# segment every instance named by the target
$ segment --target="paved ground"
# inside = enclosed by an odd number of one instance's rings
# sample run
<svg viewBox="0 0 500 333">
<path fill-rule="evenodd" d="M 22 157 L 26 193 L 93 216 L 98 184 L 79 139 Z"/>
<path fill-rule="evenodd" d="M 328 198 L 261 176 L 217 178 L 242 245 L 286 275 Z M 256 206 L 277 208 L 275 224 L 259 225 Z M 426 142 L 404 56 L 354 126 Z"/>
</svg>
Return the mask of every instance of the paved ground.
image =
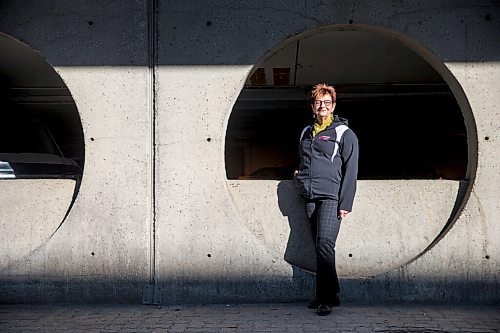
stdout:
<svg viewBox="0 0 500 333">
<path fill-rule="evenodd" d="M 62 332 L 239 332 L 378 332 L 388 333 L 405 332 L 411 333 L 466 332 L 500 332 L 500 306 L 385 305 L 342 305 L 329 316 L 319 317 L 303 303 L 288 304 L 216 305 L 169 306 L 119 305 L 0 305 L 0 332 L 27 332 L 31 331 Z"/>
</svg>

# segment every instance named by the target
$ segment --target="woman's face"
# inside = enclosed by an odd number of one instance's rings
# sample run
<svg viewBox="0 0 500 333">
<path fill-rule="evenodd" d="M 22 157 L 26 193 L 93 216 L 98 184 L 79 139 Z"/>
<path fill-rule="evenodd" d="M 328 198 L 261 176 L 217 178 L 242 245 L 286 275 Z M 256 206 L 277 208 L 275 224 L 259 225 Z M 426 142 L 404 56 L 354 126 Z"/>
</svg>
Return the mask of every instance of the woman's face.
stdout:
<svg viewBox="0 0 500 333">
<path fill-rule="evenodd" d="M 317 118 L 321 118 L 326 119 L 330 117 L 333 113 L 334 107 L 335 107 L 335 103 L 333 103 L 332 98 L 329 93 L 324 95 L 318 95 L 312 105 L 312 109 Z"/>
</svg>

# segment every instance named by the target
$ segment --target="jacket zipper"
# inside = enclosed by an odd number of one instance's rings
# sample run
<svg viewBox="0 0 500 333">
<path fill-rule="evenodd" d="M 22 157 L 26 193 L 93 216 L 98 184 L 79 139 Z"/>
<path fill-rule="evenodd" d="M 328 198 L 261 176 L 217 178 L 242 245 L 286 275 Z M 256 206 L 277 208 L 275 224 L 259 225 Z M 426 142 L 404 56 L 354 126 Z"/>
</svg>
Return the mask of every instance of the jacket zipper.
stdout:
<svg viewBox="0 0 500 333">
<path fill-rule="evenodd" d="M 310 186 L 309 184 L 310 189 L 309 194 L 309 199 L 313 199 L 312 184 L 312 165 L 313 157 L 312 159 L 313 151 L 313 146 L 315 137 L 313 135 L 313 128 L 311 128 L 310 137 L 311 135 L 310 154 L 311 158 L 310 159 L 309 174 Z M 320 132 L 318 132 L 316 136 L 320 133 L 326 131 L 331 125 L 329 126 Z"/>
</svg>

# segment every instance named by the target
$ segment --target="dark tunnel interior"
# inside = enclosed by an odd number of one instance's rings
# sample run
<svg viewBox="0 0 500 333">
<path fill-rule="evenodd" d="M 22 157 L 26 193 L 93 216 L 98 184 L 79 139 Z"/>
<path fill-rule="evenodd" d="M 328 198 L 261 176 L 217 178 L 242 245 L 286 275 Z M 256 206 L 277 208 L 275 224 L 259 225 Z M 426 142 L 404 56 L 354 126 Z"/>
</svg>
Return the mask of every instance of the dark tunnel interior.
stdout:
<svg viewBox="0 0 500 333">
<path fill-rule="evenodd" d="M 422 85 L 400 86 L 391 85 L 361 86 L 346 86 L 338 85 L 337 90 L 337 106 L 334 113 L 349 120 L 349 125 L 358 136 L 360 148 L 359 179 L 447 179 L 460 180 L 465 178 L 467 163 L 467 139 L 463 117 L 453 96 L 445 85 Z M 226 139 L 226 170 L 228 179 L 291 179 L 298 162 L 298 140 L 303 127 L 312 122 L 312 113 L 306 95 L 310 87 L 289 89 L 286 93 L 305 97 L 301 100 L 273 100 L 268 96 L 281 95 L 286 89 L 282 89 L 279 95 L 278 89 L 253 88 L 254 94 L 266 96 L 265 100 L 238 100 L 230 117 Z M 245 95 L 252 88 L 248 88 L 240 96 Z"/>
<path fill-rule="evenodd" d="M 451 90 L 440 74 L 421 55 L 398 41 L 379 34 L 361 31 L 342 31 L 330 30 L 297 37 L 294 41 L 284 42 L 268 53 L 251 71 L 230 115 L 226 134 L 225 151 L 226 174 L 228 179 L 290 179 L 298 165 L 298 141 L 302 129 L 313 121 L 308 97 L 313 85 L 319 83 L 333 84 L 337 91 L 337 105 L 334 113 L 349 120 L 349 125 L 358 136 L 360 148 L 359 179 L 443 179 L 462 180 L 466 178 L 468 159 L 467 133 L 462 112 Z"/>
<path fill-rule="evenodd" d="M 71 161 L 78 165 L 80 175 L 84 165 L 84 146 L 82 125 L 76 105 L 67 86 L 53 68 L 38 53 L 22 43 L 2 33 L 0 40 L 0 114 L 2 120 L 2 128 L 8 127 L 8 131 L 3 131 L 4 141 L 0 147 L 3 161 L 11 158 L 5 154 L 15 152 L 16 154 L 27 153 L 32 154 L 25 162 L 32 164 L 36 162 L 44 163 L 42 153 L 57 155 Z M 29 146 L 27 142 L 49 142 L 42 137 L 46 135 L 53 141 L 50 145 L 45 145 L 46 151 L 38 144 Z M 33 139 L 24 141 L 22 146 L 19 141 L 24 137 Z M 39 154 L 39 160 L 35 161 L 34 153 Z M 7 132 L 12 133 L 9 137 L 5 137 Z M 55 145 L 55 149 L 51 149 L 51 145 Z M 15 157 L 18 162 L 21 157 Z M 36 123 L 40 126 L 32 126 Z M 43 132 L 37 129 L 43 128 Z"/>
</svg>

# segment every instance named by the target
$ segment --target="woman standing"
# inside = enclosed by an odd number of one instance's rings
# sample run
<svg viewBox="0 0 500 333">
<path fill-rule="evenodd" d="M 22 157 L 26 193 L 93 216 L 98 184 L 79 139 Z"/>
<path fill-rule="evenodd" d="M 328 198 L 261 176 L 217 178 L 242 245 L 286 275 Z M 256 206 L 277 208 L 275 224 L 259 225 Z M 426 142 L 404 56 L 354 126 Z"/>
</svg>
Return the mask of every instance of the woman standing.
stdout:
<svg viewBox="0 0 500 333">
<path fill-rule="evenodd" d="M 316 84 L 311 93 L 311 106 L 315 119 L 314 123 L 303 130 L 300 140 L 300 163 L 299 170 L 295 172 L 295 178 L 298 191 L 305 199 L 306 214 L 310 222 L 315 243 L 317 268 L 316 281 L 316 299 L 309 304 L 309 308 L 317 308 L 317 315 L 327 315 L 331 313 L 332 307 L 341 304 L 338 295 L 340 288 L 335 263 L 335 244 L 340 227 L 341 221 L 352 209 L 356 186 L 358 163 L 358 143 L 357 138 L 353 131 L 347 127 L 347 120 L 333 115 L 336 104 L 336 93 L 334 87 L 324 84 Z"/>
</svg>

